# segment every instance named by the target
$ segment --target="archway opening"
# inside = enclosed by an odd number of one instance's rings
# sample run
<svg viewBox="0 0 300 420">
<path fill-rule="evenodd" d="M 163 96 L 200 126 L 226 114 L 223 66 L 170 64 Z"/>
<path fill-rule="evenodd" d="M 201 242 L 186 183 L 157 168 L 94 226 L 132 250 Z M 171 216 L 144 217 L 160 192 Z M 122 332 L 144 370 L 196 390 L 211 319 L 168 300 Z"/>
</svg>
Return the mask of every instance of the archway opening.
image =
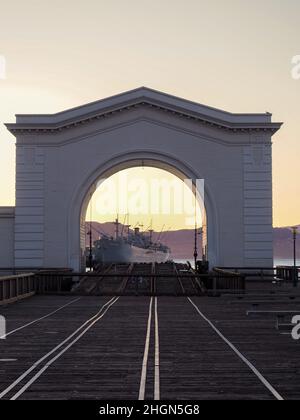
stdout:
<svg viewBox="0 0 300 420">
<path fill-rule="evenodd" d="M 103 174 L 94 181 L 86 194 L 82 205 L 80 221 L 80 245 L 81 269 L 99 263 L 126 262 L 159 262 L 170 260 L 177 262 L 190 261 L 193 265 L 195 259 L 207 260 L 208 254 L 207 215 L 205 204 L 205 191 L 204 181 L 188 178 L 186 174 L 170 166 L 162 165 L 158 162 L 143 161 L 138 165 L 134 162 L 128 162 L 126 166 L 117 166 Z"/>
</svg>

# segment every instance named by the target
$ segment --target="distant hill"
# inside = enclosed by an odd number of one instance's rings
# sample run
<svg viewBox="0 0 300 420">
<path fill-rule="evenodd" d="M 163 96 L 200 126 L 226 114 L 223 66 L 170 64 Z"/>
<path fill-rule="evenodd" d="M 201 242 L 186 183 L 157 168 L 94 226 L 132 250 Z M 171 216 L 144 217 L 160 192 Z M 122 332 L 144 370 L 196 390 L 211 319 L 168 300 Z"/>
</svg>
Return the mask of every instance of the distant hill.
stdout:
<svg viewBox="0 0 300 420">
<path fill-rule="evenodd" d="M 282 259 L 291 259 L 293 255 L 293 236 L 290 228 L 283 227 L 281 228 L 274 228 L 274 254 L 275 258 Z M 299 226 L 299 234 L 297 238 L 297 259 L 300 259 L 300 224 Z"/>
<path fill-rule="evenodd" d="M 179 230 L 177 231 L 168 231 L 163 233 L 161 237 L 161 242 L 169 246 L 172 251 L 172 259 L 184 259 L 193 257 L 194 245 L 194 230 Z M 292 232 L 288 228 L 282 227 L 284 228 L 274 228 L 274 257 L 278 259 L 288 259 L 292 258 L 293 252 Z M 102 233 L 103 233 L 109 236 L 114 236 L 115 228 L 114 223 L 104 223 L 92 222 L 93 241 L 97 240 Z M 300 235 L 299 233 L 298 245 L 298 257 L 300 260 Z M 199 255 L 202 255 L 201 244 L 201 238 L 199 235 Z M 155 232 L 154 235 L 154 241 L 158 240 L 159 233 Z M 120 227 L 120 231 L 122 231 L 122 224 Z M 87 236 L 87 247 L 88 245 L 88 238 Z M 300 233 L 300 224 L 299 226 L 299 231 Z"/>
</svg>

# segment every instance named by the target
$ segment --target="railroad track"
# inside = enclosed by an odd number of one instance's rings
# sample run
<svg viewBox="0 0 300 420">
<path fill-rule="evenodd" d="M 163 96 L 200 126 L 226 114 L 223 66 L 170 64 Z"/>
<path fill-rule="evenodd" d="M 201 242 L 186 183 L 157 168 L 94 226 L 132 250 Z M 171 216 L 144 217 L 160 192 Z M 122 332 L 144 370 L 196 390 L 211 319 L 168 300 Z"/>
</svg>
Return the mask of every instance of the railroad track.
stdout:
<svg viewBox="0 0 300 420">
<path fill-rule="evenodd" d="M 112 264 L 103 268 L 94 271 L 92 276 L 88 275 L 82 279 L 78 286 L 74 288 L 73 292 L 78 295 L 87 295 L 110 296 L 116 295 L 121 296 L 139 295 L 140 296 L 194 296 L 200 294 L 200 290 L 194 279 L 186 276 L 190 271 L 187 265 L 170 263 L 147 263 L 143 264 L 139 263 L 137 264 Z M 180 273 L 184 273 L 185 276 L 180 277 Z"/>
<path fill-rule="evenodd" d="M 187 397 L 189 392 L 190 398 L 200 399 L 203 394 L 204 375 L 209 375 L 208 392 L 218 397 L 218 387 L 224 393 L 224 381 L 220 375 L 226 375 L 226 368 L 229 375 L 240 376 L 236 381 L 251 389 L 265 398 L 284 399 L 264 375 L 200 308 L 200 298 L 196 301 L 189 297 L 179 297 L 175 300 L 168 297 L 142 297 L 137 300 L 133 297 L 114 297 L 100 304 L 97 312 L 66 332 L 62 323 L 57 321 L 64 332 L 59 341 L 51 345 L 46 325 L 55 327 L 51 318 L 70 310 L 73 305 L 83 305 L 91 299 L 96 302 L 96 297 L 83 297 L 72 300 L 44 315 L 9 332 L 8 336 L 15 336 L 15 343 L 22 343 L 31 327 L 39 331 L 38 338 L 47 337 L 47 351 L 40 353 L 38 358 L 22 369 L 12 367 L 15 376 L 10 383 L 0 381 L 0 399 L 26 399 L 39 398 L 41 392 L 51 392 L 50 396 L 61 398 L 60 390 L 66 387 L 66 394 L 75 398 L 86 397 L 86 393 L 98 399 L 107 398 L 117 395 L 128 399 L 155 400 Z M 86 388 L 89 382 L 99 383 L 99 387 Z M 31 337 L 33 349 L 37 349 L 35 342 L 37 335 Z M 86 368 L 90 363 L 93 367 L 92 371 Z M 12 352 L 9 341 L 7 351 Z M 18 344 L 20 348 L 16 352 L 22 352 L 22 345 Z M 121 342 L 125 348 L 120 353 Z M 113 381 L 112 371 L 117 375 Z M 132 362 L 128 363 L 129 354 Z"/>
<path fill-rule="evenodd" d="M 0 390 L 0 399 L 7 399 L 14 400 L 26 398 L 27 394 L 30 395 L 30 389 L 36 385 L 36 383 L 46 377 L 49 369 L 53 366 L 60 364 L 66 353 L 71 354 L 74 347 L 84 340 L 86 335 L 91 332 L 96 326 L 120 299 L 124 300 L 129 298 L 113 297 L 105 303 L 101 305 L 98 311 L 91 317 L 86 320 L 52 348 L 32 363 L 27 369 L 22 372 L 8 385 L 4 389 Z M 135 399 L 143 400 L 147 397 L 148 398 L 160 400 L 159 352 L 158 324 L 157 305 L 157 298 L 151 297 L 147 302 L 143 301 L 143 323 L 139 340 L 140 342 L 139 347 L 140 349 L 144 339 L 144 352 L 139 354 L 139 364 L 137 367 L 137 379 L 135 385 Z M 51 312 L 9 332 L 6 337 L 17 334 L 35 324 L 36 325 L 46 319 L 81 300 L 86 301 L 87 297 L 73 299 L 73 300 Z M 148 383 L 151 355 L 150 341 L 154 340 L 154 386 L 152 396 Z M 154 338 L 151 337 L 152 333 L 152 328 L 154 328 Z M 76 377 L 77 372 L 75 370 L 71 373 Z M 132 305 L 131 310 L 137 305 Z M 59 384 L 63 380 L 63 375 Z M 42 333 L 46 334 L 45 329 Z"/>
<path fill-rule="evenodd" d="M 126 286 L 133 269 L 133 264 L 115 264 L 110 267 L 110 270 L 106 274 L 112 275 L 116 273 L 116 277 L 103 277 L 98 283 L 97 288 L 96 286 L 97 295 L 105 296 L 122 295 Z"/>
<path fill-rule="evenodd" d="M 130 275 L 123 290 L 122 294 L 126 296 L 132 295 L 147 296 L 151 295 L 152 283 L 150 276 L 153 271 L 153 265 L 146 263 L 144 264 L 134 264 L 131 271 Z"/>
<path fill-rule="evenodd" d="M 96 323 L 100 321 L 111 307 L 118 301 L 119 297 L 114 297 L 104 304 L 100 308 L 96 314 L 87 320 L 78 328 L 69 335 L 66 338 L 36 361 L 24 372 L 18 377 L 6 388 L 0 392 L 0 399 L 2 399 L 8 395 L 10 400 L 15 400 L 21 397 L 25 393 L 27 389 L 31 387 L 50 367 L 53 364 L 62 357 L 64 353 L 71 349 Z"/>
<path fill-rule="evenodd" d="M 128 280 L 130 276 L 134 266 L 133 264 L 112 264 L 102 267 L 96 268 L 92 275 L 98 274 L 100 277 L 89 277 L 88 275 L 82 279 L 78 286 L 72 291 L 76 294 L 86 295 L 105 296 L 122 295 L 122 294 L 126 288 Z M 106 277 L 107 274 L 110 277 Z M 114 274 L 116 275 L 114 278 Z"/>
<path fill-rule="evenodd" d="M 180 278 L 180 273 L 183 272 L 186 274 L 189 271 L 187 265 L 181 264 L 174 264 L 174 269 L 175 273 L 177 276 L 181 291 L 184 296 L 194 296 L 199 295 L 199 292 L 193 278 L 181 277 Z"/>
<path fill-rule="evenodd" d="M 90 295 L 92 294 L 96 292 L 95 291 L 99 286 L 100 282 L 103 281 L 103 274 L 107 274 L 113 269 L 114 265 L 110 264 L 100 268 L 96 268 L 93 274 L 99 274 L 99 278 L 92 277 L 91 279 L 87 273 L 86 277 L 82 278 L 78 285 L 76 285 L 73 289 L 73 293 L 75 294 Z"/>
<path fill-rule="evenodd" d="M 145 296 L 149 292 L 191 294 L 193 286 L 180 276 L 181 270 L 185 270 L 185 266 L 173 266 L 172 289 L 167 278 L 154 279 L 158 273 L 170 274 L 170 266 L 146 264 L 142 266 L 128 266 L 127 277 L 109 283 L 96 285 L 102 294 L 108 287 L 119 288 L 121 294 L 128 292 L 130 296 L 112 297 L 84 296 L 80 298 L 53 298 L 64 304 L 40 314 L 41 303 L 54 301 L 49 297 L 35 297 L 28 301 L 7 308 L 7 314 L 15 308 L 20 315 L 31 311 L 39 316 L 13 327 L 7 334 L 7 340 L 1 341 L 0 369 L 2 373 L 0 381 L 0 399 L 119 399 L 143 400 L 202 399 L 232 399 L 241 395 L 251 399 L 285 399 L 278 387 L 284 379 L 278 372 L 281 363 L 288 369 L 285 362 L 276 358 L 276 349 L 273 355 L 274 363 L 272 375 L 261 360 L 261 349 L 278 336 L 275 330 L 269 334 L 266 342 L 257 341 L 257 353 L 247 347 L 252 340 L 251 333 L 255 335 L 255 328 L 247 335 L 243 328 L 250 325 L 245 314 L 242 319 L 235 304 L 229 311 L 235 314 L 230 322 L 230 329 L 225 322 L 220 323 L 209 309 L 214 301 L 221 312 L 217 319 L 228 316 L 228 303 L 222 299 L 200 298 L 190 296 Z M 138 285 L 140 297 L 132 296 L 136 290 L 136 282 L 132 283 L 129 279 L 144 275 L 150 275 L 146 282 Z M 300 367 L 296 359 L 284 376 L 294 374 Z M 263 340 L 263 335 L 259 332 L 255 340 Z M 246 308 L 247 302 L 240 302 L 241 307 Z M 289 382 L 285 382 L 284 390 L 288 387 Z M 271 357 L 272 346 L 267 357 Z"/>
<path fill-rule="evenodd" d="M 171 263 L 165 263 L 160 264 L 155 264 L 155 275 L 168 275 L 171 277 L 157 277 L 155 281 L 156 281 L 156 294 L 160 296 L 177 296 L 180 292 L 179 285 L 176 277 L 175 264 Z"/>
</svg>

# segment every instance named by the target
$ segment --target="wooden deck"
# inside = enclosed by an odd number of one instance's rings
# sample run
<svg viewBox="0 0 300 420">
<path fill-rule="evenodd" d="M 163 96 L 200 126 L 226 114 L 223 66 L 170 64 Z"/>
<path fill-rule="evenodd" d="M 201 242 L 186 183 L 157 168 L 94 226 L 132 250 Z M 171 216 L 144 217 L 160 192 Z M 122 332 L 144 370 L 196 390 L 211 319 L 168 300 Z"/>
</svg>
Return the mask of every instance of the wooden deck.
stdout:
<svg viewBox="0 0 300 420">
<path fill-rule="evenodd" d="M 245 297 L 242 301 L 230 296 L 221 298 L 195 297 L 160 297 L 156 298 L 124 296 L 106 306 L 94 320 L 86 321 L 95 315 L 103 305 L 112 298 L 106 297 L 35 296 L 24 301 L 1 308 L 1 315 L 6 316 L 8 336 L 5 340 L 0 340 L 0 396 L 4 399 L 52 399 L 138 400 L 142 385 L 142 372 L 146 373 L 145 400 L 153 400 L 158 391 L 161 400 L 202 400 L 249 399 L 274 400 L 279 397 L 300 400 L 300 341 L 294 341 L 289 333 L 282 333 L 275 328 L 275 319 L 260 317 L 256 319 L 249 318 L 245 312 L 252 309 L 253 298 Z M 299 301 L 285 305 L 280 297 L 272 303 L 265 296 L 260 309 L 300 311 Z M 147 355 L 147 330 L 151 298 L 152 302 L 148 356 L 143 370 L 143 361 Z M 229 346 L 228 342 L 238 351 L 240 355 Z M 21 328 L 30 322 L 35 322 L 27 327 Z M 249 364 L 258 370 L 256 374 Z M 155 337 L 155 327 L 159 329 Z M 157 314 L 154 308 L 157 301 Z M 157 351 L 155 364 L 155 348 Z"/>
</svg>

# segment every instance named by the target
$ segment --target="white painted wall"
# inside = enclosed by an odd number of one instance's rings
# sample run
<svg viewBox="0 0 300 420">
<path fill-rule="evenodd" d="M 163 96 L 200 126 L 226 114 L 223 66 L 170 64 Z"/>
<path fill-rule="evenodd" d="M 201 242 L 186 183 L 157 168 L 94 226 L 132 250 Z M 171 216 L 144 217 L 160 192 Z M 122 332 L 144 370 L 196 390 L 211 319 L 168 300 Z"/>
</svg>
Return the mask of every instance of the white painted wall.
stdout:
<svg viewBox="0 0 300 420">
<path fill-rule="evenodd" d="M 14 231 L 15 211 L 15 207 L 0 207 L 0 268 L 12 268 L 14 265 Z"/>
<path fill-rule="evenodd" d="M 180 176 L 205 179 L 206 188 L 205 195 L 208 224 L 208 252 L 212 265 L 227 266 L 270 266 L 273 262 L 272 221 L 272 184 L 271 145 L 272 129 L 277 130 L 280 126 L 272 125 L 270 114 L 250 115 L 229 114 L 145 89 L 141 89 L 118 97 L 52 116 L 19 116 L 17 125 L 9 126 L 17 138 L 16 222 L 15 227 L 15 266 L 42 267 L 71 267 L 79 270 L 81 256 L 80 243 L 80 220 L 83 206 L 89 192 L 100 177 L 108 176 L 123 168 L 147 164 L 167 169 Z M 143 101 L 155 103 L 155 107 L 143 105 Z M 107 109 L 113 105 L 113 114 L 108 114 Z M 123 109 L 127 103 L 131 105 L 128 109 Z M 134 99 L 138 105 L 131 106 Z"/>
</svg>

